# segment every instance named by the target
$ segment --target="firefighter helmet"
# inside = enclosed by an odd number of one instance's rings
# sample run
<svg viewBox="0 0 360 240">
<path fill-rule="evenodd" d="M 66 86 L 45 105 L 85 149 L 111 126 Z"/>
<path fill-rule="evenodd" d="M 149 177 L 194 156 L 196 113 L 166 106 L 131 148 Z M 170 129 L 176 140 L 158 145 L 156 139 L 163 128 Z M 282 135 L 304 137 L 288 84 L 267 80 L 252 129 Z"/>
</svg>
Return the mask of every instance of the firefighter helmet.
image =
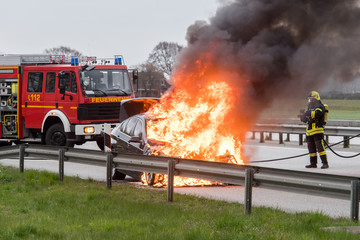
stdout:
<svg viewBox="0 0 360 240">
<path fill-rule="evenodd" d="M 308 99 L 311 100 L 320 100 L 320 97 L 319 93 L 315 91 L 311 91 L 308 95 Z"/>
</svg>

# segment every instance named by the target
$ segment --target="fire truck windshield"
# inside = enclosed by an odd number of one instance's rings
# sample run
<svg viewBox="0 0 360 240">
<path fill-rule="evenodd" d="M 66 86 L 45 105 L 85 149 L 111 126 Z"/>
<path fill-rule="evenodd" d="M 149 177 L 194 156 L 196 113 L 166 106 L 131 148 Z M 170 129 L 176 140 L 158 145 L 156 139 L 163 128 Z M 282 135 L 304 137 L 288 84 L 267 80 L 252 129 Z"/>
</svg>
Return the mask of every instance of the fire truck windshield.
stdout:
<svg viewBox="0 0 360 240">
<path fill-rule="evenodd" d="M 132 88 L 131 83 L 127 69 L 95 69 L 91 71 L 80 71 L 80 81 L 83 94 L 88 97 L 105 96 L 128 96 L 132 94 Z"/>
</svg>

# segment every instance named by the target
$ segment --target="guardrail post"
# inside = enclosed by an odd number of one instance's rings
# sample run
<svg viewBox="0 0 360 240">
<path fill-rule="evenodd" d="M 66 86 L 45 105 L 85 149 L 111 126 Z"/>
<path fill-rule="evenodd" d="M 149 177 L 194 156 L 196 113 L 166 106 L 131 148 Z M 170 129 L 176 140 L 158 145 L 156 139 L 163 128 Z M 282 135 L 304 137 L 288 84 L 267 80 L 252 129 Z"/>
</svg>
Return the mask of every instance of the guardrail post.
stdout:
<svg viewBox="0 0 360 240">
<path fill-rule="evenodd" d="M 244 210 L 245 214 L 249 214 L 251 213 L 252 199 L 252 186 L 253 182 L 254 170 L 252 169 L 246 169 L 245 172 L 245 193 L 244 206 Z"/>
<path fill-rule="evenodd" d="M 299 134 L 299 145 L 303 145 L 303 134 Z"/>
<path fill-rule="evenodd" d="M 260 143 L 264 143 L 264 132 L 260 132 Z"/>
<path fill-rule="evenodd" d="M 279 144 L 283 144 L 284 143 L 283 140 L 283 133 L 279 133 Z"/>
<path fill-rule="evenodd" d="M 290 142 L 290 135 L 291 134 L 287 133 L 287 136 L 285 141 Z"/>
<path fill-rule="evenodd" d="M 23 144 L 21 144 L 19 148 L 19 170 L 22 174 L 24 171 L 24 165 L 25 149 L 25 145 Z"/>
<path fill-rule="evenodd" d="M 358 221 L 359 219 L 359 193 L 360 193 L 359 189 L 360 185 L 360 181 L 358 180 L 353 180 L 355 181 L 351 181 L 351 216 L 350 216 L 353 221 Z"/>
<path fill-rule="evenodd" d="M 104 124 L 103 127 L 104 131 L 103 129 L 104 145 L 104 151 L 107 152 L 111 152 L 111 125 L 109 124 Z"/>
<path fill-rule="evenodd" d="M 329 135 L 326 135 L 325 138 L 326 142 L 329 143 Z"/>
<path fill-rule="evenodd" d="M 60 148 L 59 150 L 59 154 L 58 158 L 59 162 L 59 181 L 63 181 L 64 179 L 64 160 L 65 150 L 64 148 Z"/>
<path fill-rule="evenodd" d="M 350 144 L 349 136 L 344 136 L 344 148 L 349 148 Z"/>
<path fill-rule="evenodd" d="M 107 168 L 106 169 L 107 188 L 110 189 L 112 188 L 112 180 L 113 164 L 113 154 L 111 153 L 107 153 L 107 157 L 106 164 Z"/>
<path fill-rule="evenodd" d="M 168 202 L 172 202 L 173 201 L 174 183 L 175 165 L 175 161 L 173 160 L 169 160 L 168 163 L 168 183 L 167 196 L 167 200 Z"/>
</svg>

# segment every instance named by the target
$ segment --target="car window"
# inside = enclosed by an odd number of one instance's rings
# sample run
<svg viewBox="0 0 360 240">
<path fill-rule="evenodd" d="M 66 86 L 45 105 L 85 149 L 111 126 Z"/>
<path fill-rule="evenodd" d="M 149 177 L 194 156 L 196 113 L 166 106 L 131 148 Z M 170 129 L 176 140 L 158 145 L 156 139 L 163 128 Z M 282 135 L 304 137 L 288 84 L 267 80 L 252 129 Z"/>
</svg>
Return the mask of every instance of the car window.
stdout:
<svg viewBox="0 0 360 240">
<path fill-rule="evenodd" d="M 142 122 L 139 118 L 138 120 L 133 133 L 133 136 L 137 137 L 142 138 L 143 130 L 143 120 Z"/>
</svg>

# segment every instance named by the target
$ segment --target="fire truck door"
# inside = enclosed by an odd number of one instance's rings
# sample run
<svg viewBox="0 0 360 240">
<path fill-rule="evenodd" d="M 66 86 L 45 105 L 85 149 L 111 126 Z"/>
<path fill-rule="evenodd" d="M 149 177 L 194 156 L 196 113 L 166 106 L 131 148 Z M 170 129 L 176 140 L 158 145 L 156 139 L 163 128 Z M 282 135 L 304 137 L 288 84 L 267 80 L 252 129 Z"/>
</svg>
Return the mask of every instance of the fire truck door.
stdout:
<svg viewBox="0 0 360 240">
<path fill-rule="evenodd" d="M 59 73 L 58 78 L 59 82 L 58 83 L 58 88 L 59 94 L 57 94 L 57 100 L 59 107 L 66 115 L 72 124 L 73 123 L 77 121 L 77 117 L 78 95 L 78 87 L 77 80 L 75 72 L 71 71 L 72 72 Z"/>
<path fill-rule="evenodd" d="M 23 93 L 22 103 L 21 105 L 23 114 L 25 121 L 25 128 L 36 128 L 40 129 L 42 124 L 43 117 L 43 86 L 44 72 L 33 72 L 27 72 L 24 74 L 28 77 L 25 80 L 25 85 L 22 91 Z"/>
</svg>

